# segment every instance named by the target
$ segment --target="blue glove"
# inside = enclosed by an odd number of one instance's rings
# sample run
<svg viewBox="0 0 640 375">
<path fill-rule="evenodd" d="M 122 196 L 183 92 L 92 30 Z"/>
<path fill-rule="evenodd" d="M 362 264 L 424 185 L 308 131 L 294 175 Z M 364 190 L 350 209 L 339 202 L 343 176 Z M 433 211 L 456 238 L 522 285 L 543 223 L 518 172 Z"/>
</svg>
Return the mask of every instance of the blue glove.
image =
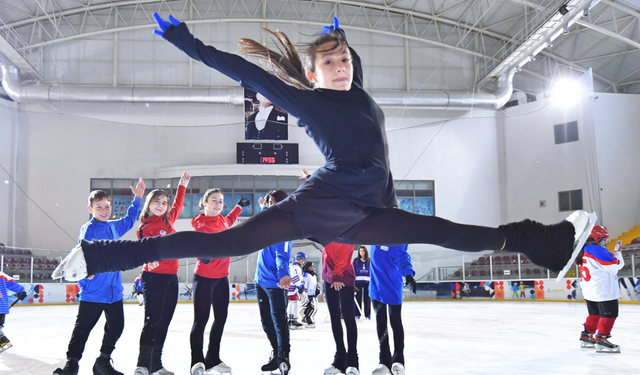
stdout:
<svg viewBox="0 0 640 375">
<path fill-rule="evenodd" d="M 321 32 L 320 31 L 320 35 L 326 35 L 330 34 L 334 31 L 338 29 L 339 29 L 339 21 L 337 17 L 334 17 L 334 25 L 332 25 L 324 26 Z"/>
<path fill-rule="evenodd" d="M 178 20 L 172 15 L 169 16 L 169 21 L 162 19 L 160 15 L 156 12 L 154 12 L 153 15 L 154 18 L 157 23 L 160 30 L 154 29 L 153 32 L 154 34 L 162 37 L 164 32 L 172 25 L 177 27 L 180 23 L 180 21 Z"/>
</svg>

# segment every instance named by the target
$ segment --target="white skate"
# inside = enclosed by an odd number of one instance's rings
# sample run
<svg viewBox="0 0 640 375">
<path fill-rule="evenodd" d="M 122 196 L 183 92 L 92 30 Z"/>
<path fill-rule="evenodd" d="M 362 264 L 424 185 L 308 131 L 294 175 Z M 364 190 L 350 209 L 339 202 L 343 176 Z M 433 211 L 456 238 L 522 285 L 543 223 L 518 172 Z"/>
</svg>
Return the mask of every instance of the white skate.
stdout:
<svg viewBox="0 0 640 375">
<path fill-rule="evenodd" d="M 72 250 L 55 269 L 52 274 L 52 279 L 59 279 L 64 277 L 66 281 L 78 281 L 88 276 L 86 261 L 80 244 L 77 244 Z"/>
<path fill-rule="evenodd" d="M 345 374 L 346 375 L 360 375 L 359 370 L 357 368 L 353 367 L 347 367 Z"/>
<path fill-rule="evenodd" d="M 570 268 L 574 265 L 574 261 L 584 245 L 597 221 L 597 216 L 594 212 L 590 213 L 581 210 L 579 211 L 575 211 L 565 219 L 573 225 L 575 230 L 574 245 L 574 249 L 566 265 L 559 273 L 556 279 L 558 283 L 563 279 Z"/>
<path fill-rule="evenodd" d="M 201 362 L 197 362 L 199 363 L 194 364 L 191 369 L 190 372 L 191 375 L 204 375 L 205 373 L 205 365 Z"/>
<path fill-rule="evenodd" d="M 378 366 L 376 368 L 372 373 L 372 375 L 391 375 L 391 372 L 388 367 L 383 364 L 378 364 Z"/>
<path fill-rule="evenodd" d="M 175 375 L 174 372 L 168 370 L 163 367 L 162 368 L 152 373 L 151 375 Z"/>
<path fill-rule="evenodd" d="M 209 371 L 211 371 L 222 374 L 230 374 L 232 370 L 232 368 L 224 363 L 225 362 L 222 362 L 217 365 L 209 369 L 204 373 L 207 374 L 213 373 Z"/>
<path fill-rule="evenodd" d="M 393 363 L 392 366 L 391 371 L 392 375 L 405 375 L 405 369 L 403 364 L 401 363 L 395 362 L 397 363 Z"/>
<path fill-rule="evenodd" d="M 330 367 L 324 370 L 324 375 L 334 375 L 343 374 L 341 370 L 332 365 Z"/>
<path fill-rule="evenodd" d="M 145 367 L 137 367 L 134 371 L 134 375 L 149 375 L 149 372 L 147 368 Z"/>
</svg>

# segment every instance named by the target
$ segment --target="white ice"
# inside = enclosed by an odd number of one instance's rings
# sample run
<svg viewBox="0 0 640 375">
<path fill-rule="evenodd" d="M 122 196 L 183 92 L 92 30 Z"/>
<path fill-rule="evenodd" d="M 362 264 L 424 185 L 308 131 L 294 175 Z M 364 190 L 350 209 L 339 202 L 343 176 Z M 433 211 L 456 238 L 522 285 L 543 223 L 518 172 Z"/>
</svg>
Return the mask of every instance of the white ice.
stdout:
<svg viewBox="0 0 640 375">
<path fill-rule="evenodd" d="M 622 304 L 610 341 L 621 345 L 621 354 L 596 353 L 594 349 L 581 349 L 578 339 L 586 313 L 585 303 L 456 301 L 404 302 L 405 351 L 407 374 L 489 374 L 494 375 L 511 374 L 640 374 L 640 304 Z M 22 375 L 51 374 L 55 368 L 63 366 L 68 343 L 77 312 L 77 305 L 61 306 L 26 306 L 13 308 L 7 316 L 4 331 L 14 346 L 0 355 L 0 374 Z M 256 303 L 232 303 L 222 342 L 221 359 L 232 367 L 234 375 L 260 374 L 260 366 L 268 360 L 270 348 L 261 326 Z M 335 348 L 331 333 L 326 306 L 323 302 L 317 315 L 317 329 L 291 331 L 291 375 L 320 374 L 332 361 Z M 192 320 L 192 304 L 181 303 L 177 307 L 168 335 L 163 357 L 164 366 L 178 375 L 188 375 L 190 360 L 189 336 Z M 138 343 L 143 320 L 143 308 L 135 304 L 125 304 L 125 330 L 112 356 L 116 370 L 133 375 L 138 352 Z M 358 322 L 360 374 L 371 374 L 378 362 L 378 344 L 374 320 Z M 81 363 L 79 375 L 91 375 L 94 361 L 98 355 L 103 333 L 104 317 L 90 335 Z M 205 333 L 205 348 L 208 341 L 208 329 Z"/>
</svg>

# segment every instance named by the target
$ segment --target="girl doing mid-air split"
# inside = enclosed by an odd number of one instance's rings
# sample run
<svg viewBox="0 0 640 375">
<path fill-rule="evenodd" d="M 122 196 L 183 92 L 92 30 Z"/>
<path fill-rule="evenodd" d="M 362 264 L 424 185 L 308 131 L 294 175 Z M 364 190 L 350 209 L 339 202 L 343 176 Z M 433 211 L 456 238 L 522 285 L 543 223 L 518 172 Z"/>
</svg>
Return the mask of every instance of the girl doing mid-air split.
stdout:
<svg viewBox="0 0 640 375">
<path fill-rule="evenodd" d="M 54 278 L 64 277 L 70 281 L 103 272 L 132 269 L 142 264 L 158 260 L 193 257 L 220 258 L 249 254 L 271 245 L 297 239 L 311 238 L 325 245 L 330 243 L 396 245 L 416 243 L 431 244 L 462 251 L 499 250 L 524 253 L 535 264 L 557 271 L 572 261 L 584 242 L 595 221 L 595 216 L 577 210 L 561 223 L 546 225 L 529 220 L 502 225 L 497 228 L 458 224 L 438 217 L 413 214 L 398 209 L 394 186 L 389 163 L 383 111 L 363 88 L 363 78 L 359 55 L 348 46 L 344 31 L 335 25 L 325 27 L 320 36 L 307 45 L 305 65 L 285 33 L 267 30 L 279 44 L 279 54 L 250 39 L 240 39 L 241 53 L 257 57 L 271 66 L 272 74 L 237 55 L 226 53 L 204 44 L 190 33 L 186 24 L 170 16 L 167 22 L 156 13 L 155 17 L 160 29 L 154 31 L 191 57 L 219 71 L 250 89 L 269 97 L 273 103 L 299 119 L 298 123 L 314 141 L 325 157 L 326 164 L 317 170 L 290 196 L 276 205 L 277 209 L 269 209 L 228 230 L 216 233 L 182 232 L 136 241 L 81 241 L 54 272 Z"/>
</svg>

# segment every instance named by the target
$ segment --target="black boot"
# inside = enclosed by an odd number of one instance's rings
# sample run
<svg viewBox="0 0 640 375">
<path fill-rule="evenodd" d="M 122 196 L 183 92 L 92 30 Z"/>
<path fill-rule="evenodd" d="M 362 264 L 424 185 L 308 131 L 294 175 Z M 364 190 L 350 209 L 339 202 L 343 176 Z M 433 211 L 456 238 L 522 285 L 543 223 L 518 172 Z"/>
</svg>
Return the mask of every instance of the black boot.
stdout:
<svg viewBox="0 0 640 375">
<path fill-rule="evenodd" d="M 278 370 L 279 366 L 279 361 L 273 350 L 272 350 L 268 363 L 264 365 L 261 367 L 261 371 L 265 372 L 268 371 L 273 371 Z"/>
<path fill-rule="evenodd" d="M 93 367 L 93 375 L 124 375 L 123 373 L 119 372 L 113 368 L 111 362 L 111 358 L 101 354 L 96 360 Z"/>
<path fill-rule="evenodd" d="M 527 219 L 520 222 L 512 223 L 498 227 L 504 232 L 506 240 L 503 250 L 511 252 L 519 252 L 524 254 L 535 264 L 554 271 L 558 271 L 562 270 L 569 260 L 574 249 L 574 240 L 575 230 L 573 224 L 565 220 L 557 224 L 551 225 L 546 225 Z"/>
<path fill-rule="evenodd" d="M 57 368 L 53 373 L 53 375 L 77 375 L 79 370 L 78 361 L 79 360 L 72 359 L 68 359 L 66 364 L 65 364 L 64 368 Z"/>
</svg>

